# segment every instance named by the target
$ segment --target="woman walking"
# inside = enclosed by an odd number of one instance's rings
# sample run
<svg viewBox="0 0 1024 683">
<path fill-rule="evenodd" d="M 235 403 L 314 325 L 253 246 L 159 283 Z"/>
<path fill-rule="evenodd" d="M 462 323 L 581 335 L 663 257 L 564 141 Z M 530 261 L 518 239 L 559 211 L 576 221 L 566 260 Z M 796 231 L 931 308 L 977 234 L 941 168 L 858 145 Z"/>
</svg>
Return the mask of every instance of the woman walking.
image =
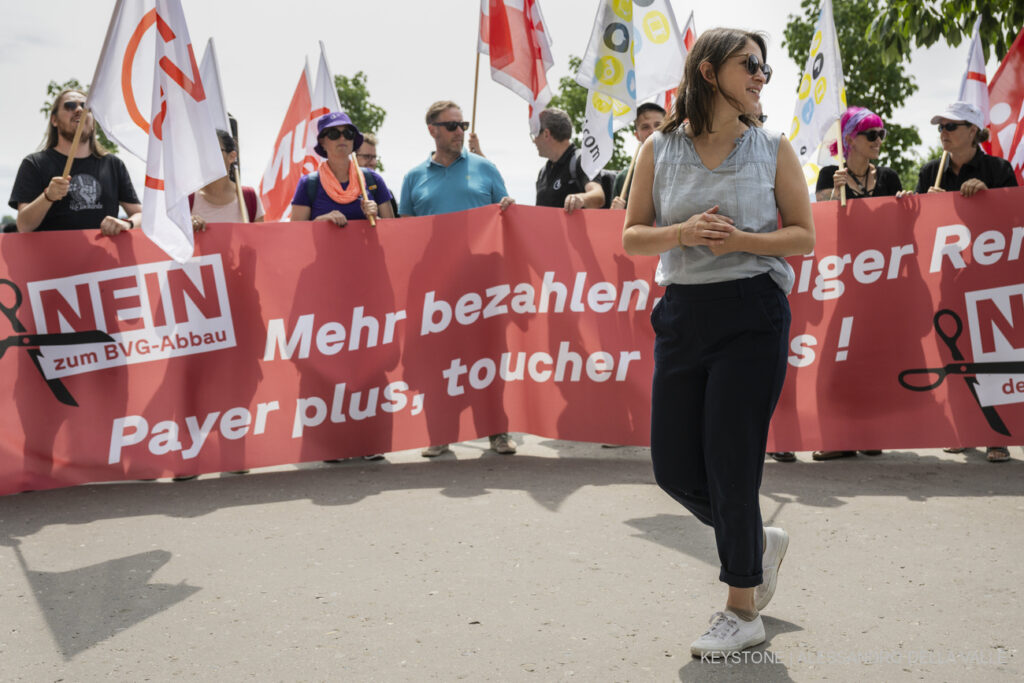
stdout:
<svg viewBox="0 0 1024 683">
<path fill-rule="evenodd" d="M 783 134 L 762 130 L 756 115 L 762 90 L 772 71 L 765 61 L 765 41 L 760 34 L 730 29 L 713 29 L 702 34 L 689 53 L 674 110 L 661 129 L 645 142 L 637 160 L 623 237 L 624 248 L 631 254 L 661 254 L 656 279 L 667 291 L 651 315 L 656 334 L 651 446 L 655 478 L 662 488 L 714 531 L 721 565 L 720 579 L 729 586 L 724 610 L 714 613 L 709 630 L 691 645 L 692 655 L 725 655 L 765 641 L 760 613 L 774 594 L 777 571 L 789 543 L 782 529 L 762 528 L 759 493 L 769 422 L 784 381 L 790 316 L 787 298 L 795 275 L 783 257 L 813 250 L 814 232 L 806 184 L 795 153 Z"/>
</svg>

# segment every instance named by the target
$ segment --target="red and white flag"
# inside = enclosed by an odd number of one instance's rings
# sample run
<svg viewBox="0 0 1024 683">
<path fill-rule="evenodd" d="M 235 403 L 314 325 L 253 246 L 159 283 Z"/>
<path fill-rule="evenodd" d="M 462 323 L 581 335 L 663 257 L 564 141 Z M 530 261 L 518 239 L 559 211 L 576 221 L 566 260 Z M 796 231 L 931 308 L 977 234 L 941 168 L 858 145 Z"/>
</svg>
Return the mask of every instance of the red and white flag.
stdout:
<svg viewBox="0 0 1024 683">
<path fill-rule="evenodd" d="M 297 84 L 274 145 L 272 155 L 263 175 L 260 185 L 260 193 L 267 223 L 284 220 L 289 210 L 295 189 L 303 173 L 302 165 L 306 156 L 306 134 L 311 108 L 311 99 L 309 81 L 308 61 L 304 67 Z"/>
<path fill-rule="evenodd" d="M 314 148 L 317 143 L 317 130 L 316 121 L 325 114 L 334 111 L 341 111 L 341 106 L 333 76 L 327 61 L 325 45 L 320 41 L 320 57 L 317 70 L 317 75 L 312 88 L 311 103 L 308 120 L 305 151 L 305 158 L 302 165 L 303 173 L 307 174 L 316 171 L 321 161 L 321 157 L 314 152 Z"/>
<path fill-rule="evenodd" d="M 989 109 L 989 99 L 987 85 L 985 61 L 980 38 L 980 25 L 983 17 L 979 16 L 976 21 L 968 54 L 968 63 L 961 84 L 957 100 L 975 105 L 984 114 L 986 126 L 990 122 Z"/>
<path fill-rule="evenodd" d="M 1008 160 L 1015 171 L 1020 184 L 1024 186 L 1024 29 L 1021 30 L 998 68 L 988 88 L 992 136 L 988 144 L 993 155 L 1000 156 Z"/>
<path fill-rule="evenodd" d="M 683 42 L 684 48 L 682 58 L 684 66 L 689 52 L 696 40 L 697 34 L 695 27 L 694 16 L 693 12 L 691 11 L 683 31 Z M 679 88 L 671 88 L 665 91 L 662 105 L 667 112 L 671 112 L 674 105 L 676 93 Z"/>
<path fill-rule="evenodd" d="M 552 96 L 547 80 L 547 72 L 554 64 L 547 33 L 538 0 L 481 0 L 481 12 L 478 43 L 478 53 L 489 55 L 492 79 L 511 90 L 529 103 L 531 133 L 536 134 L 540 131 L 539 113 L 546 107 Z"/>
<path fill-rule="evenodd" d="M 193 254 L 193 233 L 187 195 L 225 174 L 224 164 L 197 62 L 179 0 L 118 0 L 94 78 L 99 87 L 90 92 L 89 105 L 105 130 L 107 120 L 114 124 L 108 132 L 116 141 L 138 156 L 142 135 L 146 136 L 146 176 L 143 197 L 142 231 L 178 263 L 188 260 Z M 138 61 L 140 46 L 145 41 L 151 46 L 149 93 L 134 82 L 135 71 L 144 72 L 147 64 Z M 135 98 L 148 93 L 150 104 L 149 116 L 142 113 Z"/>
</svg>

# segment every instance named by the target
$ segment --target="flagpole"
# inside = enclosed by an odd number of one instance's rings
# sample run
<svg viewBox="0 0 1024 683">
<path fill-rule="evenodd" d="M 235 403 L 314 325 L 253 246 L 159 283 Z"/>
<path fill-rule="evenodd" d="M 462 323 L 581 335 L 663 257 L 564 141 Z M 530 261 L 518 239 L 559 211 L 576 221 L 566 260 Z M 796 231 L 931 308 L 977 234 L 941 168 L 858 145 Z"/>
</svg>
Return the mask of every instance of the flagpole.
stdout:
<svg viewBox="0 0 1024 683">
<path fill-rule="evenodd" d="M 476 56 L 476 62 L 474 80 L 474 87 L 470 135 L 474 134 L 475 132 L 478 84 L 479 78 L 479 71 L 480 53 L 478 49 Z"/>
<path fill-rule="evenodd" d="M 76 128 L 71 147 L 71 151 L 67 159 L 62 176 L 66 178 L 69 174 L 74 160 L 77 154 L 77 148 L 79 144 L 82 130 L 85 118 L 89 115 L 89 111 L 83 107 L 83 112 L 76 127 Z"/>
<path fill-rule="evenodd" d="M 949 155 L 947 151 L 943 151 L 936 177 L 933 187 L 937 189 L 941 189 L 940 186 L 942 175 L 945 169 Z"/>
<path fill-rule="evenodd" d="M 350 162 L 355 166 L 359 183 L 364 200 L 369 200 L 364 176 L 358 165 L 355 153 L 354 151 L 350 156 Z M 372 228 L 376 226 L 376 222 L 373 216 L 366 216 Z"/>
<path fill-rule="evenodd" d="M 845 157 L 843 147 L 841 122 L 837 120 L 836 125 L 838 129 L 837 144 L 838 156 L 839 154 L 840 168 L 845 168 Z M 847 185 L 845 182 L 840 189 L 840 198 L 842 207 L 846 207 L 846 189 Z"/>
<path fill-rule="evenodd" d="M 622 190 L 620 192 L 619 198 L 625 201 L 630 184 L 636 161 L 638 157 L 642 144 L 637 147 L 627 171 Z"/>
<path fill-rule="evenodd" d="M 243 224 L 250 222 L 250 220 L 247 207 L 245 203 L 240 178 L 240 169 L 238 163 L 236 161 L 231 165 L 235 172 L 235 179 L 234 183 L 236 187 L 236 193 L 238 200 Z"/>
</svg>

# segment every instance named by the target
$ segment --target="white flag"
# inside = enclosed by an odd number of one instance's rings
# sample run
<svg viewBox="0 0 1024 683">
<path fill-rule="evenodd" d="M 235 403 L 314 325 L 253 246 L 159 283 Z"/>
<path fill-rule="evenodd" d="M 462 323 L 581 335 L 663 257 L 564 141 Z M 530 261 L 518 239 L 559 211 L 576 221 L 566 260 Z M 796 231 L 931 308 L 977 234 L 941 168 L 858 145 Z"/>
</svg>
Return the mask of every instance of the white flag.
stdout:
<svg viewBox="0 0 1024 683">
<path fill-rule="evenodd" d="M 145 160 L 148 144 L 156 27 L 155 0 L 118 0 L 114 9 L 88 96 L 88 105 L 107 136 L 139 159 Z"/>
<path fill-rule="evenodd" d="M 980 33 L 981 15 L 976 20 L 969 50 L 967 66 L 962 81 L 957 100 L 969 103 L 978 107 L 983 114 L 986 127 L 991 123 L 985 61 L 981 43 Z"/>
<path fill-rule="evenodd" d="M 846 108 L 846 98 L 843 72 L 839 47 L 834 23 L 831 0 L 822 0 L 822 6 L 816 23 L 804 72 L 799 85 L 794 117 L 789 138 L 802 164 L 814 163 L 824 164 L 831 156 L 828 150 L 828 143 L 839 138 L 837 134 L 828 137 L 829 132 L 839 120 Z M 817 168 L 812 168 L 809 173 L 817 177 Z M 816 155 L 820 147 L 822 152 Z"/>
<path fill-rule="evenodd" d="M 216 54 L 212 36 L 208 41 L 200 67 L 202 81 L 207 97 L 207 103 L 210 113 L 210 117 L 215 127 L 230 133 L 231 131 L 226 104 L 221 85 L 219 64 Z"/>
<path fill-rule="evenodd" d="M 147 150 L 142 225 L 145 233 L 170 256 L 180 263 L 188 260 L 193 254 L 193 234 L 187 195 L 225 174 L 224 165 L 213 123 L 210 118 L 206 95 L 179 0 L 121 0 L 116 6 L 94 81 L 101 84 L 101 88 L 90 93 L 89 103 L 98 120 L 117 122 L 107 134 L 138 155 L 139 130 L 146 130 Z M 138 63 L 139 45 L 146 42 L 151 45 L 149 92 L 150 118 L 144 117 L 135 100 L 142 95 L 139 83 L 122 78 L 122 74 L 132 74 L 143 65 Z"/>
<path fill-rule="evenodd" d="M 324 42 L 320 40 L 320 57 L 318 65 L 316 79 L 312 87 L 310 110 L 306 132 L 305 158 L 302 165 L 303 174 L 308 174 L 318 169 L 321 159 L 313 150 L 317 142 L 317 120 L 325 114 L 334 111 L 341 111 L 341 106 L 333 76 L 327 61 Z"/>
<path fill-rule="evenodd" d="M 643 4 L 629 0 L 602 0 L 597 12 L 589 44 L 575 81 L 588 89 L 587 115 L 582 138 L 583 151 L 581 167 L 588 176 L 593 178 L 613 155 L 613 132 L 634 121 L 636 103 L 676 87 L 682 78 L 686 49 L 671 6 L 667 0 L 649 0 Z"/>
</svg>

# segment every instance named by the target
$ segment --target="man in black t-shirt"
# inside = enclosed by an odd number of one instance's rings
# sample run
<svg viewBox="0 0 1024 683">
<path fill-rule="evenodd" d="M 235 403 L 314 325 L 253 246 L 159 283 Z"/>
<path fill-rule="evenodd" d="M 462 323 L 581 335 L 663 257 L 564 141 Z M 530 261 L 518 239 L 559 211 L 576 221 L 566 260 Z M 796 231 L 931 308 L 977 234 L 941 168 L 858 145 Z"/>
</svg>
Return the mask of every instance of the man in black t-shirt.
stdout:
<svg viewBox="0 0 1024 683">
<path fill-rule="evenodd" d="M 104 235 L 115 235 L 125 230 L 137 227 L 141 224 L 141 206 L 123 162 L 115 156 L 107 154 L 97 142 L 93 115 L 85 109 L 86 95 L 76 90 L 67 90 L 58 95 L 51 110 L 45 149 L 29 155 L 23 160 L 16 177 L 9 202 L 10 207 L 17 210 L 17 226 L 19 233 L 41 230 L 100 229 Z M 71 149 L 77 124 L 82 116 L 86 116 L 77 151 Z M 69 155 L 74 157 L 70 175 L 61 177 Z M 128 219 L 117 218 L 119 206 L 124 209 Z"/>
<path fill-rule="evenodd" d="M 569 213 L 578 208 L 601 208 L 605 202 L 604 193 L 600 183 L 587 179 L 581 168 L 578 150 L 570 141 L 573 132 L 571 121 L 567 113 L 559 109 L 549 108 L 539 114 L 541 130 L 533 139 L 539 155 L 549 159 L 538 175 L 536 186 L 536 206 L 562 207 Z"/>
</svg>

